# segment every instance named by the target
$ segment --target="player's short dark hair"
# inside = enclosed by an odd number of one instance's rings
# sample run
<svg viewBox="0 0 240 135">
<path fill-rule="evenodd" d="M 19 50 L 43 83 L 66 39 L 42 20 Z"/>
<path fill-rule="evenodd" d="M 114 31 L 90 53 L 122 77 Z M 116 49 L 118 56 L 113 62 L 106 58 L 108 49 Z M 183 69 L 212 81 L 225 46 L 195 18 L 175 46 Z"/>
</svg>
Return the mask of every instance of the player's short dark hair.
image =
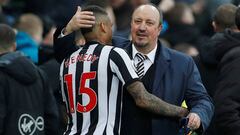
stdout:
<svg viewBox="0 0 240 135">
<path fill-rule="evenodd" d="M 9 51 L 8 49 L 12 47 L 16 41 L 16 35 L 13 29 L 9 26 L 5 24 L 0 24 L 0 52 L 5 51 Z"/>
<path fill-rule="evenodd" d="M 85 7 L 83 7 L 82 11 L 89 11 L 93 12 L 93 13 L 95 17 L 95 24 L 97 24 L 101 22 L 102 20 L 107 19 L 108 19 L 108 15 L 106 11 L 101 7 L 96 5 L 89 5 Z M 95 26 L 91 27 L 93 28 L 82 28 L 81 31 L 83 35 L 87 33 L 92 32 L 92 30 L 93 30 Z"/>
<path fill-rule="evenodd" d="M 240 7 L 238 7 L 238 10 L 237 8 L 235 19 L 236 25 L 240 31 Z"/>
<path fill-rule="evenodd" d="M 213 20 L 218 26 L 224 29 L 227 28 L 232 28 L 236 27 L 235 20 L 235 16 L 237 8 L 235 5 L 231 4 L 224 4 L 220 6 L 219 6 L 216 11 L 214 15 Z"/>
</svg>

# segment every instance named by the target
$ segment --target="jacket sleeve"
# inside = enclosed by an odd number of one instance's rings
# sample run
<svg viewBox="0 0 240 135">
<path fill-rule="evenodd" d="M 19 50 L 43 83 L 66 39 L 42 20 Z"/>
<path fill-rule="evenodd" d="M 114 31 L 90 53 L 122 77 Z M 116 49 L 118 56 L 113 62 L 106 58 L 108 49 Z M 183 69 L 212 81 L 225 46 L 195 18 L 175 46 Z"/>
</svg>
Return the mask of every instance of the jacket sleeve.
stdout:
<svg viewBox="0 0 240 135">
<path fill-rule="evenodd" d="M 47 79 L 46 75 L 43 71 L 39 69 L 40 74 L 43 81 L 44 89 L 44 120 L 45 134 L 48 135 L 57 135 L 60 133 L 59 124 L 60 126 L 59 115 L 58 110 L 55 98 L 54 97 L 53 92 L 50 87 L 49 81 Z"/>
<path fill-rule="evenodd" d="M 0 72 L 0 134 L 3 134 L 4 129 L 5 121 L 4 122 L 6 115 L 6 101 L 5 96 L 6 98 L 5 89 L 7 88 L 4 88 L 4 84 L 6 83 L 3 82 L 4 80 L 3 76 L 4 77 Z"/>
<path fill-rule="evenodd" d="M 234 62 L 229 60 L 228 64 L 223 65 L 221 66 L 225 66 L 220 70 L 216 89 L 214 96 L 214 101 L 216 108 L 215 114 L 216 116 L 215 122 L 219 133 L 224 134 L 235 135 L 239 135 L 240 133 L 240 81 L 240 77 L 239 79 L 240 72 L 240 68 L 239 64 L 239 60 Z M 227 65 L 230 64 L 232 65 Z"/>
<path fill-rule="evenodd" d="M 187 87 L 185 97 L 188 108 L 189 106 L 190 112 L 192 112 L 198 114 L 201 120 L 201 129 L 197 130 L 201 133 L 206 130 L 210 123 L 214 112 L 214 106 L 211 99 L 202 83 L 201 79 L 200 74 L 192 58 L 189 58 L 187 74 Z"/>
<path fill-rule="evenodd" d="M 72 33 L 63 37 L 58 37 L 60 36 L 62 31 L 65 28 L 63 27 L 58 27 L 55 32 L 54 35 L 54 46 L 53 46 L 56 60 L 60 63 L 62 62 L 64 58 L 70 55 L 75 51 L 79 48 L 75 45 L 75 32 Z"/>
</svg>

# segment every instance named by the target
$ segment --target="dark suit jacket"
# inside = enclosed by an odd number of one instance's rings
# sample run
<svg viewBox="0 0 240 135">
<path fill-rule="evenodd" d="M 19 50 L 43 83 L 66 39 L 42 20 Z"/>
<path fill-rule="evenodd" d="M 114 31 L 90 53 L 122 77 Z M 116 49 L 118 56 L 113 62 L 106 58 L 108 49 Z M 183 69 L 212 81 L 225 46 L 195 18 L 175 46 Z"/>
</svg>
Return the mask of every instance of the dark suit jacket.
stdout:
<svg viewBox="0 0 240 135">
<path fill-rule="evenodd" d="M 156 57 L 154 62 L 156 65 L 154 78 L 152 78 L 153 84 L 152 88 L 152 93 L 167 102 L 173 104 L 180 106 L 184 99 L 191 112 L 195 112 L 199 115 L 201 119 L 202 129 L 205 130 L 208 126 L 211 120 L 213 113 L 214 108 L 211 99 L 207 93 L 201 81 L 200 75 L 198 70 L 192 58 L 186 55 L 165 47 L 158 41 L 158 49 Z M 156 116 L 152 115 L 152 135 L 174 135 L 178 134 L 179 129 L 179 125 L 178 121 L 170 118 Z M 126 122 L 123 121 L 123 127 L 125 126 L 128 131 L 123 133 L 135 134 L 136 130 L 138 131 L 138 134 L 146 133 L 145 128 L 137 128 L 137 125 L 141 125 L 141 123 L 131 123 L 131 120 L 138 119 L 134 115 L 130 116 L 122 115 L 128 118 L 124 118 Z M 132 43 L 129 43 L 125 48 L 131 55 L 132 53 Z M 136 128 L 130 128 L 134 125 Z M 132 100 L 126 100 L 129 101 L 134 101 Z M 123 109 L 127 106 L 123 107 Z"/>
<path fill-rule="evenodd" d="M 214 108 L 212 102 L 203 85 L 201 81 L 200 75 L 192 58 L 184 54 L 175 51 L 170 49 L 162 46 L 159 41 L 158 46 L 160 47 L 158 56 L 155 60 L 156 67 L 155 76 L 152 80 L 153 81 L 152 93 L 167 102 L 173 104 L 180 106 L 185 99 L 191 112 L 195 112 L 199 115 L 201 119 L 202 128 L 204 131 L 209 124 L 212 117 Z M 174 135 L 178 134 L 179 127 L 177 122 L 179 121 L 164 117 L 157 117 L 152 118 L 152 135 Z M 54 47 L 57 58 L 56 56 L 57 61 L 62 61 L 65 56 L 72 54 L 70 53 L 76 50 L 76 46 L 74 46 L 74 33 L 67 36 L 61 39 L 56 39 L 59 34 L 60 30 L 57 30 L 55 34 L 55 40 Z M 122 43 L 126 45 L 126 50 L 131 54 L 131 41 L 125 42 L 127 41 L 122 42 L 118 39 L 114 39 L 113 42 L 116 43 Z M 134 126 L 127 122 L 121 126 L 126 126 L 129 131 L 125 133 L 131 134 L 131 130 L 133 131 L 132 134 L 135 135 L 134 130 L 145 130 L 138 128 L 131 128 Z"/>
</svg>

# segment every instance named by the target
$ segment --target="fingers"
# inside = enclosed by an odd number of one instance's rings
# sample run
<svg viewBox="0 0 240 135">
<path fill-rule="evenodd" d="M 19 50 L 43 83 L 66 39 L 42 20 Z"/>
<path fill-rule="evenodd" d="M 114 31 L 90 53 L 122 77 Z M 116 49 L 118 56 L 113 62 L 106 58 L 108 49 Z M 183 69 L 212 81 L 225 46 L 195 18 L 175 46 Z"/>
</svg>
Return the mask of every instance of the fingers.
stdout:
<svg viewBox="0 0 240 135">
<path fill-rule="evenodd" d="M 94 25 L 84 24 L 80 24 L 82 25 L 78 28 L 90 28 Z"/>
<path fill-rule="evenodd" d="M 189 113 L 188 118 L 189 118 L 188 127 L 193 130 L 198 129 L 200 126 L 200 122 L 201 124 L 200 119 L 200 117 L 195 113 Z"/>
<path fill-rule="evenodd" d="M 81 20 L 84 20 L 95 21 L 95 17 L 92 12 L 86 11 L 85 11 L 81 12 L 81 14 L 79 16 Z"/>
<path fill-rule="evenodd" d="M 87 28 L 92 27 L 95 23 L 95 17 L 92 12 L 88 11 L 82 11 L 82 12 L 77 14 L 75 18 L 77 19 L 73 20 L 74 22 L 75 20 L 74 24 L 79 28 Z"/>
<path fill-rule="evenodd" d="M 89 11 L 81 11 L 81 7 L 79 5 L 75 14 L 69 22 L 66 27 L 66 29 L 65 33 L 67 34 L 80 29 L 81 28 L 88 28 L 93 27 L 93 26 L 95 23 L 95 15 L 94 17 L 93 12 Z"/>
<path fill-rule="evenodd" d="M 86 15 L 93 16 L 94 18 L 93 12 L 89 11 L 81 11 L 80 14 L 82 15 Z"/>
</svg>

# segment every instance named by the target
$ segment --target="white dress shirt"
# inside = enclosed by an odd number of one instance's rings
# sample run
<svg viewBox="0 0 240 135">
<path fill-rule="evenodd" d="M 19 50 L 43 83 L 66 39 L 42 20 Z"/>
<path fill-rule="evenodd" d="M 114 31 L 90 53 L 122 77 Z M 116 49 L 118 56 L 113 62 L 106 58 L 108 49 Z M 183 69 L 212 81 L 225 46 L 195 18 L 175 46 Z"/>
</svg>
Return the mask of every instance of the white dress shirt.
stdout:
<svg viewBox="0 0 240 135">
<path fill-rule="evenodd" d="M 137 66 L 135 65 L 139 62 L 136 56 L 137 53 L 141 53 L 142 54 L 148 57 L 146 58 L 148 59 L 144 60 L 144 74 L 146 74 L 146 73 L 150 67 L 154 62 L 156 54 L 157 46 L 157 44 L 155 47 L 152 51 L 147 54 L 144 54 L 140 52 L 138 52 L 134 45 L 132 45 L 132 55 L 134 66 L 135 67 Z"/>
</svg>

